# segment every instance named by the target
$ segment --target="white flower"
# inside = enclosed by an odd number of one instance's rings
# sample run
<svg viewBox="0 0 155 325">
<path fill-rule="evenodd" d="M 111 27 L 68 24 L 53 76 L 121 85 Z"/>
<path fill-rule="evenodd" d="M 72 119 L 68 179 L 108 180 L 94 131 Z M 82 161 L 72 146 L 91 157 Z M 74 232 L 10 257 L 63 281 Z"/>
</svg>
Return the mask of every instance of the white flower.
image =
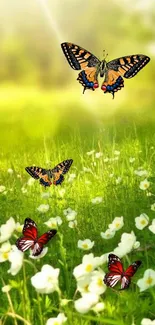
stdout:
<svg viewBox="0 0 155 325">
<path fill-rule="evenodd" d="M 122 182 L 122 178 L 120 177 L 119 176 L 116 180 L 116 185 L 120 184 Z"/>
<path fill-rule="evenodd" d="M 78 240 L 78 248 L 80 248 L 84 250 L 90 250 L 94 245 L 94 241 L 91 241 L 90 239 L 87 239 L 83 240 Z"/>
<path fill-rule="evenodd" d="M 144 177 L 148 177 L 149 173 L 147 170 L 139 169 L 137 170 L 134 171 L 134 172 L 137 176 Z"/>
<path fill-rule="evenodd" d="M 115 217 L 115 218 L 111 224 L 109 224 L 109 229 L 112 231 L 116 231 L 120 229 L 124 226 L 123 216 L 119 217 Z"/>
<path fill-rule="evenodd" d="M 5 191 L 6 187 L 2 185 L 0 185 L 0 193 L 3 193 Z"/>
<path fill-rule="evenodd" d="M 45 192 L 41 193 L 41 197 L 44 199 L 49 199 L 51 197 L 51 193 L 49 192 L 43 193 Z"/>
<path fill-rule="evenodd" d="M 75 301 L 75 309 L 80 313 L 84 314 L 88 312 L 92 307 L 98 303 L 99 297 L 99 296 L 93 293 L 87 293 L 85 294 L 84 294 L 82 298 L 79 298 L 79 299 Z"/>
<path fill-rule="evenodd" d="M 10 285 L 6 285 L 2 287 L 2 292 L 4 293 L 8 293 L 11 289 L 12 287 Z"/>
<path fill-rule="evenodd" d="M 155 271 L 151 269 L 147 269 L 144 273 L 144 274 L 143 278 L 139 279 L 137 283 L 138 287 L 139 285 L 140 291 L 141 292 L 147 290 L 149 288 L 154 286 L 155 284 Z"/>
<path fill-rule="evenodd" d="M 152 222 L 152 224 L 148 227 L 151 232 L 155 234 L 155 219 L 153 219 Z"/>
<path fill-rule="evenodd" d="M 120 258 L 129 253 L 134 249 L 140 246 L 139 242 L 136 242 L 136 237 L 133 231 L 130 233 L 124 233 L 122 234 L 120 244 L 119 242 L 118 247 L 115 248 L 113 252 L 116 255 L 120 257 Z"/>
<path fill-rule="evenodd" d="M 11 251 L 10 251 L 8 260 L 11 262 L 11 266 L 9 270 L 8 269 L 8 273 L 12 273 L 10 274 L 13 275 L 13 276 L 17 274 L 20 270 L 23 264 L 23 259 L 24 253 L 19 250 L 18 249 L 15 245 L 13 245 Z"/>
<path fill-rule="evenodd" d="M 67 321 L 67 318 L 64 313 L 59 313 L 57 317 L 53 318 L 49 318 L 46 323 L 46 325 L 61 325 Z"/>
<path fill-rule="evenodd" d="M 68 180 L 69 184 L 70 182 L 71 184 L 76 177 L 76 174 L 73 173 L 69 175 Z"/>
<path fill-rule="evenodd" d="M 66 190 L 63 188 L 62 188 L 58 190 L 58 192 L 60 196 L 60 197 L 64 197 Z"/>
<path fill-rule="evenodd" d="M 73 274 L 77 280 L 79 278 L 82 276 L 89 274 L 98 266 L 102 264 L 102 258 L 100 257 L 93 257 L 95 256 L 91 253 L 87 255 L 85 255 L 83 256 L 82 263 L 74 268 L 73 273 Z"/>
<path fill-rule="evenodd" d="M 9 253 L 11 250 L 11 244 L 9 242 L 5 242 L 5 244 L 4 242 L 0 248 L 0 263 L 3 262 L 7 261 L 9 257 Z"/>
<path fill-rule="evenodd" d="M 151 320 L 147 318 L 144 318 L 141 323 L 141 325 L 155 325 L 155 320 Z"/>
<path fill-rule="evenodd" d="M 58 288 L 58 278 L 60 270 L 59 269 L 55 269 L 51 266 L 47 264 L 42 267 L 41 271 L 37 273 L 31 278 L 31 282 L 32 284 L 35 288 L 37 292 L 42 293 L 48 294 L 53 292 L 57 290 Z"/>
<path fill-rule="evenodd" d="M 155 203 L 151 205 L 151 210 L 154 211 L 155 211 Z"/>
<path fill-rule="evenodd" d="M 23 194 L 26 194 L 27 193 L 27 189 L 24 187 L 22 187 L 21 190 Z"/>
<path fill-rule="evenodd" d="M 24 225 L 23 224 L 21 225 L 18 221 L 16 224 L 16 228 L 15 229 L 16 231 L 21 233 Z"/>
<path fill-rule="evenodd" d="M 92 170 L 90 168 L 84 167 L 83 168 L 83 172 L 87 172 L 90 173 L 88 172 L 92 173 Z"/>
<path fill-rule="evenodd" d="M 15 221 L 13 217 L 10 217 L 9 221 L 8 219 L 6 223 L 1 225 L 0 230 L 0 243 L 1 243 L 8 240 L 12 235 L 12 234 L 14 231 L 16 227 L 16 225 Z"/>
<path fill-rule="evenodd" d="M 94 198 L 90 201 L 94 204 L 98 204 L 102 202 L 103 200 L 103 198 L 101 197 L 96 197 Z"/>
<path fill-rule="evenodd" d="M 105 275 L 105 271 L 104 273 L 100 268 L 100 270 L 96 271 L 98 270 L 93 271 L 91 275 L 91 279 L 90 283 L 88 287 L 89 292 L 95 293 L 95 294 L 99 295 L 103 294 L 106 290 L 107 287 L 106 286 L 103 281 Z"/>
<path fill-rule="evenodd" d="M 141 180 L 139 187 L 141 190 L 147 190 L 149 188 L 150 184 L 150 182 L 146 179 L 142 181 Z"/>
<path fill-rule="evenodd" d="M 58 216 L 54 218 L 51 218 L 47 221 L 43 223 L 46 224 L 49 228 L 53 229 L 51 228 L 57 228 L 58 225 L 59 227 L 62 223 L 62 221 L 61 217 Z"/>
<path fill-rule="evenodd" d="M 95 154 L 95 158 L 97 158 L 97 159 L 103 156 L 103 153 L 101 152 L 99 152 Z"/>
<path fill-rule="evenodd" d="M 10 167 L 7 171 L 10 175 L 13 174 L 13 171 Z"/>
<path fill-rule="evenodd" d="M 35 179 L 31 177 L 32 178 L 29 178 L 28 182 L 27 180 L 27 185 L 30 186 L 31 186 L 35 183 Z"/>
<path fill-rule="evenodd" d="M 134 157 L 130 157 L 129 160 L 130 163 L 132 163 L 136 160 L 135 159 Z"/>
<path fill-rule="evenodd" d="M 48 250 L 48 247 L 44 247 L 40 254 L 36 256 L 34 256 L 32 250 L 30 253 L 29 257 L 33 259 L 39 259 L 43 257 L 47 254 Z"/>
<path fill-rule="evenodd" d="M 92 309 L 95 313 L 98 313 L 102 311 L 103 309 L 104 311 L 105 305 L 103 302 L 100 302 L 96 304 Z"/>
<path fill-rule="evenodd" d="M 116 150 L 114 151 L 114 155 L 119 156 L 120 155 L 120 151 Z"/>
<path fill-rule="evenodd" d="M 49 204 L 41 204 L 37 209 L 38 211 L 42 213 L 46 213 L 49 209 Z"/>
<path fill-rule="evenodd" d="M 69 227 L 72 228 L 76 228 L 77 224 L 77 220 L 72 220 L 74 221 L 70 221 L 68 224 Z"/>
<path fill-rule="evenodd" d="M 90 156 L 94 154 L 95 150 L 90 150 L 92 151 L 85 153 L 89 156 Z"/>
<path fill-rule="evenodd" d="M 114 237 L 115 233 L 115 231 L 110 229 L 108 229 L 104 232 L 102 232 L 100 233 L 102 238 L 105 239 L 110 239 Z"/>
<path fill-rule="evenodd" d="M 63 211 L 63 212 L 66 217 L 67 221 L 72 221 L 76 218 L 77 212 L 71 209 L 72 208 L 68 208 Z"/>
<path fill-rule="evenodd" d="M 148 225 L 149 221 L 149 217 L 144 213 L 142 214 L 138 217 L 135 218 L 135 225 L 137 228 L 137 229 L 141 230 L 143 229 Z"/>
</svg>

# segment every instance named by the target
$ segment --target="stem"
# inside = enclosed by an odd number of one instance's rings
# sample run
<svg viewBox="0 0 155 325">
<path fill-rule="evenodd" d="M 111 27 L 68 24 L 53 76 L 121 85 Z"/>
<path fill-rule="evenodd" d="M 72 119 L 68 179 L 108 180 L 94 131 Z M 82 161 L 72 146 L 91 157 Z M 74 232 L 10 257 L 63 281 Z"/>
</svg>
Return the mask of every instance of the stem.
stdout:
<svg viewBox="0 0 155 325">
<path fill-rule="evenodd" d="M 29 296 L 26 284 L 27 280 L 26 282 L 26 276 L 25 265 L 23 261 L 23 292 L 24 290 L 23 294 L 24 302 L 23 301 L 24 312 L 24 316 L 25 318 L 25 315 L 28 320 L 29 322 L 30 320 L 30 311 L 31 309 Z M 26 311 L 26 316 L 25 314 Z"/>
<path fill-rule="evenodd" d="M 33 325 L 31 323 L 22 317 L 20 315 L 8 312 L 6 315 L 11 317 L 14 318 L 14 317 L 22 321 L 24 322 L 22 323 L 25 323 L 27 325 Z M 18 325 L 17 322 L 15 323 Z"/>
<path fill-rule="evenodd" d="M 60 244 L 59 248 L 61 259 L 63 263 L 63 268 L 65 283 L 66 292 L 68 293 L 69 287 L 68 269 L 68 267 L 66 261 L 66 250 L 63 246 L 63 235 L 59 233 L 58 235 L 59 235 L 60 240 Z"/>
<path fill-rule="evenodd" d="M 14 325 L 18 325 L 16 320 L 15 317 L 16 314 L 15 313 L 13 305 L 10 294 L 8 293 L 10 292 L 6 292 L 7 297 L 10 307 L 12 315 L 12 316 L 14 319 Z M 4 287 L 5 283 L 2 277 L 2 279 L 1 279 Z"/>
<path fill-rule="evenodd" d="M 40 301 L 40 296 L 38 292 L 37 294 L 38 308 L 39 311 L 40 325 L 44 325 L 43 315 L 41 306 Z"/>
</svg>

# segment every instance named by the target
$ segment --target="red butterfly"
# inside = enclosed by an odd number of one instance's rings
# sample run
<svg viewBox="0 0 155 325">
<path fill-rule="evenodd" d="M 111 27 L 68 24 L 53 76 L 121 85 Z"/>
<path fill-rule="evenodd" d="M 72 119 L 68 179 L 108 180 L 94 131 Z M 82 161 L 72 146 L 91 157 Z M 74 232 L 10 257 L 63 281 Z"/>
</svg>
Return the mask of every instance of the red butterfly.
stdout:
<svg viewBox="0 0 155 325">
<path fill-rule="evenodd" d="M 50 230 L 42 235 L 43 236 L 38 237 L 38 233 L 37 226 L 34 221 L 29 218 L 26 218 L 24 223 L 23 232 L 24 237 L 19 238 L 16 242 L 16 246 L 19 247 L 17 248 L 23 252 L 29 249 L 33 250 L 32 251 L 32 255 L 35 256 L 39 256 L 43 249 L 43 247 L 57 232 L 57 230 L 53 229 Z"/>
<path fill-rule="evenodd" d="M 130 284 L 131 280 L 131 278 L 135 273 L 141 264 L 142 263 L 141 261 L 137 261 L 133 262 L 124 272 L 123 266 L 120 260 L 117 256 L 113 254 L 109 254 L 108 259 L 109 257 L 108 268 L 110 272 L 106 274 L 104 278 L 104 282 L 107 286 L 112 287 L 114 287 L 120 280 L 121 282 L 121 290 L 128 288 Z"/>
</svg>

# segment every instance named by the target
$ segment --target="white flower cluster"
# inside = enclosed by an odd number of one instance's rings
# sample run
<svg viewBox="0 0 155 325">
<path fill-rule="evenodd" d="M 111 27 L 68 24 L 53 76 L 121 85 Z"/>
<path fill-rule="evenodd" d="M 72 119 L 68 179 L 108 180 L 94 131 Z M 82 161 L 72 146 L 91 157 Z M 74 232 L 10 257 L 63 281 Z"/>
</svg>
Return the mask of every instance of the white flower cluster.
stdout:
<svg viewBox="0 0 155 325">
<path fill-rule="evenodd" d="M 133 231 L 130 232 L 132 233 L 123 233 L 121 237 L 121 240 L 117 247 L 114 249 L 113 253 L 121 258 L 132 251 L 132 250 L 136 249 L 140 246 L 140 242 L 138 241 L 136 241 L 136 237 Z"/>
<path fill-rule="evenodd" d="M 105 239 L 108 239 L 113 238 L 116 232 L 117 231 L 123 227 L 124 223 L 123 216 L 119 217 L 115 217 L 115 218 L 112 223 L 108 225 L 108 229 L 104 232 L 101 232 L 101 237 Z"/>
<path fill-rule="evenodd" d="M 77 212 L 73 210 L 69 207 L 67 209 L 63 210 L 63 214 L 65 215 L 66 219 L 68 222 L 68 226 L 71 228 L 76 228 L 77 224 L 76 215 L 77 217 Z"/>
</svg>

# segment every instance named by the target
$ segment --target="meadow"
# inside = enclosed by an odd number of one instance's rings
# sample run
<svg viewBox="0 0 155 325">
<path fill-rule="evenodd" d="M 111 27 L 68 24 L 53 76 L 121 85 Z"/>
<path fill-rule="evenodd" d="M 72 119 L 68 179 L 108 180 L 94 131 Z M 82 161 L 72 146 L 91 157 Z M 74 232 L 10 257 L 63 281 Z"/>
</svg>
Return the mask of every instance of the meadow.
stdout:
<svg viewBox="0 0 155 325">
<path fill-rule="evenodd" d="M 66 315 L 54 320 L 50 320 L 47 324 L 62 324 L 67 317 L 66 324 L 84 325 L 91 324 L 132 325 L 140 325 L 143 319 L 154 319 L 155 297 L 154 287 L 155 279 L 154 227 L 149 229 L 155 216 L 154 208 L 155 198 L 155 156 L 154 152 L 155 134 L 153 121 L 148 120 L 141 122 L 141 116 L 137 114 L 137 120 L 129 114 L 123 119 L 119 111 L 110 119 L 96 119 L 93 112 L 86 112 L 82 115 L 83 105 L 74 107 L 74 102 L 79 94 L 72 95 L 73 100 L 65 98 L 65 115 L 62 114 L 62 101 L 64 97 L 59 96 L 59 103 L 55 102 L 56 95 L 46 92 L 40 96 L 38 91 L 28 92 L 9 88 L 10 96 L 6 97 L 6 92 L 5 88 L 1 90 L 1 112 L 0 167 L 1 171 L 0 180 L 0 224 L 5 224 L 12 216 L 15 223 L 7 241 L 14 245 L 17 238 L 21 237 L 22 227 L 25 218 L 31 218 L 37 223 L 40 234 L 55 226 L 58 231 L 55 237 L 47 244 L 48 250 L 47 254 L 39 259 L 33 259 L 29 257 L 29 252 L 24 253 L 24 257 L 13 255 L 17 262 L 14 275 L 7 272 L 12 264 L 10 257 L 11 247 L 4 248 L 4 241 L 1 237 L 6 234 L 1 232 L 0 266 L 1 288 L 1 325 L 33 324 L 44 325 L 49 318 L 56 317 L 60 313 Z M 141 260 L 142 264 L 133 278 L 130 287 L 123 291 L 108 289 L 103 283 L 104 272 L 107 272 L 107 253 L 114 251 L 120 242 L 123 233 L 130 234 L 128 240 L 124 243 L 126 253 L 122 253 L 122 259 L 125 268 L 131 263 L 137 260 Z M 61 186 L 55 186 L 45 189 L 37 181 L 33 181 L 25 171 L 25 167 L 35 164 L 42 167 L 51 168 L 63 160 L 71 158 L 75 161 Z M 39 293 L 31 283 L 31 278 L 47 264 L 60 271 L 58 280 L 49 280 L 49 289 L 52 281 L 57 285 L 48 293 Z M 79 285 L 79 277 L 75 278 L 75 267 L 82 263 L 83 256 L 93 253 L 95 257 L 100 257 L 99 262 L 91 271 L 87 272 L 86 283 Z M 81 298 L 84 293 L 91 294 L 90 274 L 96 274 L 96 281 L 93 285 L 93 293 L 97 291 L 98 301 L 91 296 L 90 303 L 87 310 L 81 312 L 81 304 L 76 307 L 76 301 Z M 116 217 L 123 217 L 123 223 L 119 221 L 120 225 L 115 225 L 113 238 L 101 238 L 101 232 L 105 232 Z M 95 245 L 87 251 L 88 245 L 78 249 L 78 240 L 90 239 Z M 135 220 L 140 215 L 142 219 L 142 229 L 137 228 Z M 137 281 L 143 278 L 144 285 L 143 290 L 137 285 Z M 144 277 L 144 272 L 149 269 L 151 273 L 148 277 Z M 50 228 L 45 223 L 52 217 Z M 47 208 L 37 209 L 43 203 Z M 147 110 L 151 117 L 152 106 Z M 73 210 L 64 212 L 68 208 Z M 89 264 L 93 263 L 91 258 Z"/>
</svg>

